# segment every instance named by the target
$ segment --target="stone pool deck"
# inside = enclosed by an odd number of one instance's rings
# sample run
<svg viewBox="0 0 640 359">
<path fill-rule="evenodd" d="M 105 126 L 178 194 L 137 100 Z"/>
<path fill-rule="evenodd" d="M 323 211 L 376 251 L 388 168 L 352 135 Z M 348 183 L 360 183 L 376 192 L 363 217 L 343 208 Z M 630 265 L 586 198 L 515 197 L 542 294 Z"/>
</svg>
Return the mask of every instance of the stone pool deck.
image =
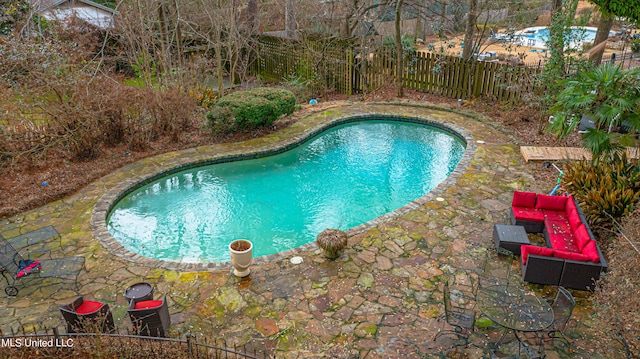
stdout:
<svg viewBox="0 0 640 359">
<path fill-rule="evenodd" d="M 79 294 L 109 303 L 118 326 L 123 329 L 129 327 L 123 290 L 132 283 L 146 281 L 154 284 L 156 295 L 166 294 L 170 304 L 172 336 L 181 336 L 188 331 L 234 343 L 269 349 L 282 358 L 404 358 L 442 357 L 451 344 L 448 340 L 433 341 L 434 336 L 443 326 L 442 286 L 440 282 L 443 274 L 479 270 L 486 248 L 492 246 L 491 231 L 494 223 L 505 223 L 513 189 L 544 190 L 554 184 L 538 184 L 526 171 L 513 136 L 480 117 L 427 106 L 423 103 L 400 103 L 369 104 L 355 103 L 321 110 L 272 135 L 239 143 L 213 145 L 155 156 L 125 167 L 96 181 L 72 196 L 31 211 L 0 221 L 0 231 L 6 238 L 47 225 L 54 225 L 62 235 L 62 248 L 48 243 L 54 256 L 81 255 L 86 257 L 86 270 L 79 275 Z M 333 118 L 364 113 L 381 113 L 425 117 L 463 127 L 473 137 L 475 151 L 469 156 L 467 166 L 456 178 L 407 209 L 373 224 L 349 238 L 349 247 L 338 261 L 327 261 L 314 244 L 267 260 L 257 261 L 249 278 L 238 280 L 223 265 L 205 270 L 167 269 L 152 260 L 146 260 L 120 252 L 115 255 L 104 247 L 91 230 L 92 216 L 100 199 L 112 192 L 114 188 L 181 163 L 197 161 L 213 156 L 267 149 L 291 140 Z M 58 307 L 73 300 L 78 294 L 69 282 L 38 279 L 29 281 L 14 299 L 0 294 L 0 329 L 8 333 L 12 327 L 63 324 Z M 545 346 L 548 358 L 582 357 L 623 358 L 622 348 L 600 348 L 588 329 L 596 325 L 588 315 L 592 310 L 587 293 L 574 292 L 579 302 L 567 332 L 573 344 L 569 349 L 560 343 Z M 501 334 L 497 329 L 476 329 L 469 347 L 461 353 L 473 358 L 488 357 L 490 344 Z M 528 285 L 543 296 L 552 296 L 553 288 Z M 293 264 L 288 260 L 293 254 L 303 257 L 302 264 Z M 515 261 L 513 272 L 521 273 Z"/>
</svg>

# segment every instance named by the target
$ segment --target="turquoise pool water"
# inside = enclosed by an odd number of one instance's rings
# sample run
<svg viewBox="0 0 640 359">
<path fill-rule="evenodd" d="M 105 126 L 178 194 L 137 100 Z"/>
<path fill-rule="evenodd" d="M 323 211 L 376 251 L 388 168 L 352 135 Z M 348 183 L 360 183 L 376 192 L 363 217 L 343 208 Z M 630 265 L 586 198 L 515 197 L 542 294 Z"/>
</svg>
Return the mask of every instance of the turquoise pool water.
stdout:
<svg viewBox="0 0 640 359">
<path fill-rule="evenodd" d="M 294 149 L 268 157 L 209 165 L 171 174 L 145 185 L 128 194 L 114 206 L 107 220 L 108 230 L 126 249 L 156 259 L 194 263 L 220 262 L 229 260 L 227 244 L 234 239 L 245 238 L 254 242 L 254 257 L 277 253 L 314 241 L 317 234 L 326 228 L 346 229 L 362 224 L 401 207 L 431 190 L 452 172 L 462 157 L 465 147 L 464 142 L 452 134 L 421 124 L 398 121 L 367 120 L 345 124 L 329 129 Z"/>
<path fill-rule="evenodd" d="M 535 28 L 530 28 L 517 32 L 516 35 L 525 38 L 527 41 L 520 41 L 524 45 L 546 49 L 549 38 L 549 29 L 545 27 L 533 27 Z M 590 27 L 571 27 L 571 34 L 568 40 L 570 41 L 572 47 L 585 42 L 592 42 L 594 41 L 597 29 Z"/>
</svg>

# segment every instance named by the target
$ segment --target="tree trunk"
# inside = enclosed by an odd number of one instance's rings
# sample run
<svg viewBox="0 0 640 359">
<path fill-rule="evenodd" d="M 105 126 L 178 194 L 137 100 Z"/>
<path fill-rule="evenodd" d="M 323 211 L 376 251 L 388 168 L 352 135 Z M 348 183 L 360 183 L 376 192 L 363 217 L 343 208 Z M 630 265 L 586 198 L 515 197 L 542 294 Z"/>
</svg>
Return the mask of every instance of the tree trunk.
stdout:
<svg viewBox="0 0 640 359">
<path fill-rule="evenodd" d="M 295 38 L 296 24 L 296 17 L 295 0 L 286 0 L 285 13 L 285 28 L 287 37 L 291 38 Z"/>
<path fill-rule="evenodd" d="M 463 50 L 462 57 L 465 59 L 470 59 L 473 55 L 475 51 L 474 41 L 474 35 L 476 26 L 477 18 L 477 0 L 469 0 L 469 8 L 467 16 L 467 20 L 464 41 L 465 46 Z"/>
<path fill-rule="evenodd" d="M 554 26 L 554 23 L 563 22 L 562 15 L 562 0 L 551 0 L 552 9 L 551 10 L 551 20 L 552 24 L 549 28 L 549 40 L 548 40 L 552 58 L 555 59 L 555 66 L 563 71 L 565 70 L 564 51 L 564 34 L 563 36 L 564 27 L 560 26 Z"/>
<path fill-rule="evenodd" d="M 603 41 L 607 41 L 614 19 L 612 15 L 604 13 L 601 13 L 601 16 L 598 25 L 596 34 L 593 42 L 593 46 L 595 46 L 603 42 Z M 594 53 L 593 61 L 595 65 L 601 64 L 604 48 L 595 54 Z"/>
<path fill-rule="evenodd" d="M 224 76 L 222 46 L 222 30 L 221 28 L 222 24 L 217 23 L 214 30 L 215 32 L 215 39 L 214 48 L 216 64 L 217 79 L 218 85 L 218 96 L 220 97 L 224 96 Z M 221 1 L 219 0 L 217 2 L 217 8 L 219 9 L 221 6 Z"/>
<path fill-rule="evenodd" d="M 401 16 L 401 11 L 403 3 L 403 0 L 397 0 L 395 12 L 395 37 L 396 59 L 396 82 L 398 89 L 398 97 L 403 97 L 403 74 L 404 70 L 402 45 L 400 24 Z"/>
<path fill-rule="evenodd" d="M 354 16 L 355 12 L 358 7 L 358 0 L 353 0 L 351 4 L 347 8 L 344 22 L 343 35 L 347 37 L 351 37 L 351 22 Z"/>
<path fill-rule="evenodd" d="M 247 23 L 246 26 L 249 34 L 253 34 L 256 32 L 257 28 L 258 3 L 257 0 L 248 0 L 247 5 L 246 13 L 247 15 L 246 19 Z"/>
<path fill-rule="evenodd" d="M 167 16 L 167 11 L 166 6 L 164 2 L 159 4 L 158 13 L 161 35 L 161 60 L 159 64 L 159 70 L 156 75 L 159 82 L 160 83 L 165 80 L 165 76 L 170 76 L 170 72 L 172 65 L 170 60 L 171 56 L 170 51 L 169 26 Z"/>
<path fill-rule="evenodd" d="M 418 11 L 416 21 L 415 34 L 416 40 L 420 39 L 421 40 L 425 40 L 426 36 L 425 27 L 425 11 L 423 10 L 427 5 L 427 0 L 420 0 L 418 5 L 417 10 Z"/>
<path fill-rule="evenodd" d="M 236 79 L 237 61 L 239 55 L 239 51 L 238 40 L 239 34 L 237 30 L 238 9 L 237 7 L 236 0 L 231 0 L 232 20 L 229 27 L 229 31 L 227 37 L 228 44 L 227 46 L 228 60 L 229 66 L 230 86 L 233 87 L 235 83 Z"/>
<path fill-rule="evenodd" d="M 448 0 L 444 0 L 442 3 L 441 13 L 442 25 L 439 31 L 438 36 L 440 37 L 444 37 L 445 31 L 447 24 L 447 12 Z"/>
<path fill-rule="evenodd" d="M 183 39 L 181 27 L 181 23 L 179 20 L 179 6 L 176 0 L 172 6 L 174 15 L 176 14 L 173 19 L 174 22 L 175 32 L 176 61 L 178 68 L 183 69 L 184 67 L 184 62 Z M 178 71 L 178 79 L 181 86 L 185 85 L 184 84 L 184 75 L 183 71 Z"/>
</svg>

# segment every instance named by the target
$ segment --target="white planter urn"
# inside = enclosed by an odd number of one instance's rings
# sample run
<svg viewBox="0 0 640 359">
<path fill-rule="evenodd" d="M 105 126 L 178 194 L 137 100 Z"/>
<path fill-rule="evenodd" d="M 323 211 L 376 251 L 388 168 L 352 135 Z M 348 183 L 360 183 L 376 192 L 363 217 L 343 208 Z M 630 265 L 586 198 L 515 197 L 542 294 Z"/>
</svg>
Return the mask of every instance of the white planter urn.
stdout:
<svg viewBox="0 0 640 359">
<path fill-rule="evenodd" d="M 233 240 L 229 245 L 231 263 L 234 269 L 233 272 L 235 276 L 240 277 L 247 277 L 250 273 L 250 265 L 252 261 L 252 250 L 253 246 L 251 242 L 247 240 L 243 239 Z"/>
</svg>

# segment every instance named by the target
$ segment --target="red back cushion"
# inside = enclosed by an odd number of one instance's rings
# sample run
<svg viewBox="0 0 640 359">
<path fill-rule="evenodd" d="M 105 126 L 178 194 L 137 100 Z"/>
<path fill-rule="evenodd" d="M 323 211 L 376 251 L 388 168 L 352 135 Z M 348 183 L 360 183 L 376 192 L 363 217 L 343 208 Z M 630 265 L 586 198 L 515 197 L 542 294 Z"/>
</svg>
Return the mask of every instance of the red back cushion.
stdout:
<svg viewBox="0 0 640 359">
<path fill-rule="evenodd" d="M 590 237 L 585 225 L 581 224 L 574 232 L 574 237 L 576 241 L 576 245 L 581 253 L 582 252 L 583 252 L 584 247 L 590 242 L 592 241 L 591 237 Z"/>
<path fill-rule="evenodd" d="M 582 221 L 577 211 L 578 210 L 571 210 L 568 214 L 568 221 L 570 225 L 570 227 L 574 232 L 582 225 L 583 225 Z"/>
<path fill-rule="evenodd" d="M 549 256 L 549 257 L 553 256 L 554 251 L 552 248 L 544 247 L 529 245 L 522 245 L 521 248 L 521 254 L 522 262 L 525 266 L 527 261 L 529 253 L 530 254 L 545 256 Z"/>
<path fill-rule="evenodd" d="M 566 206 L 567 197 L 563 196 L 553 196 L 542 194 L 538 194 L 536 201 L 535 208 L 542 209 L 552 210 L 557 211 L 564 211 Z"/>
<path fill-rule="evenodd" d="M 87 300 L 86 300 L 82 302 L 82 303 L 77 309 L 76 307 L 75 313 L 80 314 L 88 314 L 93 313 L 100 309 L 103 305 L 103 303 Z"/>
<path fill-rule="evenodd" d="M 587 243 L 583 249 L 582 253 L 587 257 L 589 261 L 596 263 L 600 262 L 600 258 L 597 250 L 597 246 L 595 241 L 590 239 L 589 243 Z"/>
<path fill-rule="evenodd" d="M 566 212 L 568 213 L 573 210 L 576 210 L 577 212 L 577 208 L 573 197 L 572 196 L 568 196 L 565 208 Z"/>
<path fill-rule="evenodd" d="M 562 251 L 559 250 L 554 252 L 553 256 L 557 258 L 559 258 L 577 261 L 588 261 L 589 257 L 581 253 L 574 252 Z"/>
<path fill-rule="evenodd" d="M 146 301 L 141 301 L 136 303 L 135 305 L 135 309 L 143 309 L 156 308 L 161 306 L 163 301 L 159 300 L 148 300 Z"/>
<path fill-rule="evenodd" d="M 512 206 L 523 207 L 534 208 L 536 201 L 536 192 L 528 192 L 514 191 L 513 199 L 512 202 Z"/>
</svg>

